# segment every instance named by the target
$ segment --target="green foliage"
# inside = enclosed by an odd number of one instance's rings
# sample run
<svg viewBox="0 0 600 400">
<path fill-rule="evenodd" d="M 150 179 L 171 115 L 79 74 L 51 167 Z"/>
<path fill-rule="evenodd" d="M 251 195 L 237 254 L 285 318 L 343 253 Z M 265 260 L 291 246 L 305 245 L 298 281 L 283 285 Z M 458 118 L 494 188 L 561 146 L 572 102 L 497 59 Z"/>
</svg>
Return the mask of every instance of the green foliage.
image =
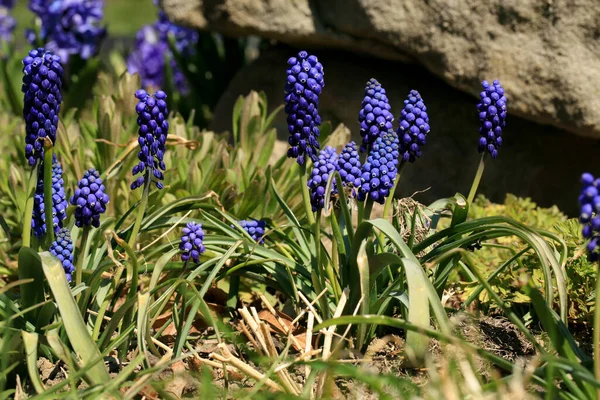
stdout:
<svg viewBox="0 0 600 400">
<path fill-rule="evenodd" d="M 512 218 L 528 226 L 533 227 L 559 235 L 567 246 L 567 255 L 564 267 L 567 279 L 567 290 L 569 294 L 569 304 L 568 315 L 570 320 L 576 323 L 591 322 L 594 308 L 594 287 L 598 268 L 586 258 L 585 242 L 580 233 L 581 227 L 576 219 L 569 219 L 554 206 L 549 208 L 538 207 L 531 199 L 524 199 L 508 194 L 503 204 L 494 204 L 480 195 L 472 206 L 470 212 L 471 218 L 475 219 L 490 216 L 500 215 Z M 543 281 L 543 275 L 539 268 L 539 260 L 528 250 L 524 255 L 507 266 L 491 283 L 493 289 L 502 296 L 503 300 L 525 316 L 531 311 L 531 298 L 520 289 L 530 280 L 539 286 Z M 473 255 L 474 262 L 485 269 L 485 273 L 491 273 L 513 255 L 525 249 L 524 245 L 519 243 L 516 237 L 505 237 L 483 244 L 482 250 L 476 250 Z M 477 298 L 485 308 L 494 312 L 499 311 L 486 293 L 484 292 Z M 473 294 L 476 285 L 465 285 L 463 297 L 467 298 Z"/>
</svg>

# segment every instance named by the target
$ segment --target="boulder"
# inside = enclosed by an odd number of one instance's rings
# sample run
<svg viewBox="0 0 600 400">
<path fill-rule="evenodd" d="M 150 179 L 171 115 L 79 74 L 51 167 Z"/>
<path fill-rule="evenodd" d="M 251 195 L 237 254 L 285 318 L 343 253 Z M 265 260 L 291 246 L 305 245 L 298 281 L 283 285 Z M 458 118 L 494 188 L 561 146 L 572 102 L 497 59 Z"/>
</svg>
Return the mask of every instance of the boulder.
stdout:
<svg viewBox="0 0 600 400">
<path fill-rule="evenodd" d="M 171 19 L 177 23 L 234 36 L 256 35 L 296 46 L 317 49 L 342 48 L 356 54 L 367 54 L 380 59 L 413 62 L 425 68 L 451 86 L 475 96 L 479 93 L 481 80 L 499 79 L 507 90 L 511 114 L 543 124 L 551 125 L 584 136 L 600 138 L 600 4 L 599 0 L 578 0 L 576 5 L 568 1 L 544 0 L 220 0 L 161 0 L 161 4 Z M 402 69 L 399 64 L 388 63 L 390 68 Z"/>
<path fill-rule="evenodd" d="M 358 116 L 367 80 L 372 77 L 378 79 L 387 91 L 393 114 L 397 118 L 410 89 L 416 89 L 421 93 L 428 108 L 431 130 L 421 158 L 404 169 L 400 186 L 400 195 L 409 196 L 418 191 L 417 199 L 426 203 L 441 197 L 453 196 L 456 192 L 468 193 L 480 156 L 477 151 L 479 122 L 476 107 L 477 100 L 469 95 L 459 92 L 418 65 L 404 65 L 367 56 L 359 56 L 343 51 L 321 51 L 318 56 L 325 69 L 325 86 L 320 99 L 320 111 L 324 121 L 331 121 L 334 127 L 341 122 L 351 130 L 353 139 L 360 143 Z M 509 109 L 503 145 L 496 161 L 488 157 L 479 192 L 500 203 L 507 192 L 531 197 L 542 206 L 557 205 L 574 216 L 577 212 L 577 198 L 579 191 L 579 177 L 582 172 L 598 170 L 598 142 L 594 139 L 570 135 L 558 128 L 540 125 L 518 117 Z M 211 128 L 217 132 L 231 130 L 231 113 L 236 99 L 241 95 L 245 96 L 252 90 L 265 91 L 271 111 L 282 104 L 287 58 L 297 53 L 298 49 L 279 46 L 262 52 L 259 58 L 239 71 L 217 104 Z M 277 147 L 281 154 L 287 150 L 287 126 L 282 110 L 274 121 L 280 141 Z"/>
</svg>

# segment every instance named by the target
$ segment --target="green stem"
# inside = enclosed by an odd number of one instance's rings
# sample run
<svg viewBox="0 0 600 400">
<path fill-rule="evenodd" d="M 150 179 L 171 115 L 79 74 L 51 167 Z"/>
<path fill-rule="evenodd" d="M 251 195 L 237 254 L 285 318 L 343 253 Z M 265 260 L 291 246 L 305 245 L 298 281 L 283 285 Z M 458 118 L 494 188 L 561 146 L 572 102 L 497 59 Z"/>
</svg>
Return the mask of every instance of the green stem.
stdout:
<svg viewBox="0 0 600 400">
<path fill-rule="evenodd" d="M 369 196 L 365 202 L 365 204 L 361 221 L 370 219 L 370 217 L 374 203 L 372 199 Z"/>
<path fill-rule="evenodd" d="M 300 165 L 299 169 L 301 184 L 301 189 L 303 201 L 308 222 L 311 227 L 315 223 L 315 219 L 314 215 L 312 211 L 312 206 L 310 202 L 310 197 L 308 187 L 308 183 L 306 171 L 306 165 Z"/>
<path fill-rule="evenodd" d="M 84 226 L 82 230 L 82 237 L 80 242 L 80 246 L 76 262 L 75 273 L 75 285 L 79 285 L 82 282 L 83 264 L 86 257 L 86 253 L 87 241 L 89 236 L 90 228 L 89 226 Z M 79 300 L 80 295 L 78 295 Z"/>
<path fill-rule="evenodd" d="M 318 210 L 316 220 L 313 225 L 314 230 L 315 258 L 312 266 L 314 270 L 321 289 L 320 290 L 326 286 L 325 281 L 323 277 L 323 272 L 321 269 L 322 264 L 320 259 L 321 251 L 320 226 L 320 222 L 321 210 Z M 327 296 L 322 296 L 320 299 L 320 303 L 322 310 L 323 315 L 329 317 L 329 309 L 327 303 Z M 331 284 L 332 288 L 334 284 L 332 279 Z M 325 272 L 328 273 L 327 269 Z"/>
<path fill-rule="evenodd" d="M 387 220 L 394 199 L 396 190 L 401 177 L 402 170 L 403 170 L 405 165 L 406 165 L 405 161 L 402 161 L 398 169 L 397 176 L 395 180 L 394 185 L 387 198 L 385 204 L 383 214 L 383 218 Z"/>
<path fill-rule="evenodd" d="M 467 200 L 467 204 L 470 205 L 474 199 L 481 179 L 483 174 L 485 165 L 484 166 L 484 161 L 485 153 L 482 153 L 482 154 L 475 177 L 472 184 Z"/>
<path fill-rule="evenodd" d="M 126 243 L 117 236 L 113 235 L 119 246 L 121 246 L 125 251 L 130 260 L 128 264 L 127 273 L 127 282 L 130 283 L 128 292 L 126 296 L 127 300 L 129 300 L 138 294 L 138 278 L 139 264 L 132 247 Z M 135 307 L 130 307 L 125 313 L 123 317 L 120 332 L 121 334 L 128 329 L 133 322 L 133 316 L 135 311 Z M 120 358 L 125 358 L 129 347 L 129 341 L 130 332 L 127 339 L 120 345 L 118 352 Z M 115 292 L 118 286 L 115 285 Z"/>
<path fill-rule="evenodd" d="M 38 168 L 36 163 L 31 172 L 27 186 L 27 197 L 23 219 L 22 242 L 22 246 L 27 247 L 31 247 L 31 228 L 33 213 L 34 200 L 35 188 L 37 184 L 38 176 Z"/>
<path fill-rule="evenodd" d="M 600 273 L 596 279 L 595 298 L 594 323 L 593 335 L 594 353 L 594 370 L 596 379 L 600 381 Z M 600 388 L 596 388 L 596 398 L 600 400 Z"/>
<path fill-rule="evenodd" d="M 330 282 L 331 287 L 335 296 L 338 301 L 341 296 L 342 291 L 335 273 L 333 265 L 325 258 L 324 263 L 320 263 L 320 249 L 321 247 L 320 230 L 321 209 L 317 213 L 317 220 L 315 226 L 315 240 L 317 247 L 317 259 L 320 266 L 326 263 L 325 270 L 326 275 Z M 335 237 L 333 234 L 332 243 L 332 249 L 336 249 Z M 336 257 L 332 257 L 332 259 Z"/>
<path fill-rule="evenodd" d="M 136 219 L 131 235 L 129 239 L 128 246 L 133 250 L 135 250 L 135 247 L 137 236 L 141 227 L 141 225 L 145 212 L 147 206 L 151 181 L 150 171 L 147 169 L 145 180 L 142 196 Z"/>
<path fill-rule="evenodd" d="M 45 149 L 43 170 L 44 178 L 44 204 L 47 246 L 49 247 L 54 240 L 53 204 L 52 193 L 52 175 L 53 153 L 53 148 L 50 140 L 45 140 Z"/>
</svg>

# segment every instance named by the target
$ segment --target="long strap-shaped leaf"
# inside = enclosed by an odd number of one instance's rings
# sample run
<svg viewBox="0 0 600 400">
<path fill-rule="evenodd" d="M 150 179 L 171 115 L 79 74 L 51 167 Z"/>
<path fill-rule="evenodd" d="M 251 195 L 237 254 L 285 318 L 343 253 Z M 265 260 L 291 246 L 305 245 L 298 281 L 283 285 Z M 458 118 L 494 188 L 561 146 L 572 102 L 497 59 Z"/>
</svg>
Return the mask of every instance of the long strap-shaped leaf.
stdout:
<svg viewBox="0 0 600 400">
<path fill-rule="evenodd" d="M 566 290 L 566 285 L 563 265 L 565 256 L 561 253 L 558 258 L 556 253 L 542 236 L 553 237 L 547 233 L 538 231 L 507 217 L 495 216 L 465 222 L 443 230 L 427 238 L 413 248 L 414 253 L 418 253 L 437 242 L 441 242 L 436 248 L 423 257 L 422 261 L 427 261 L 439 256 L 448 250 L 469 244 L 479 239 L 484 240 L 505 236 L 514 236 L 518 237 L 530 246 L 538 256 L 544 277 L 545 295 L 549 302 L 554 298 L 554 288 L 552 280 L 552 272 L 556 280 L 556 287 L 559 296 L 560 312 L 561 320 L 566 323 L 567 319 L 568 302 Z M 563 253 L 565 249 L 561 242 Z M 466 237 L 460 237 L 468 233 Z"/>
<path fill-rule="evenodd" d="M 88 331 L 68 284 L 62 264 L 49 252 L 40 253 L 43 270 L 58 307 L 68 337 L 76 353 L 78 353 L 82 361 L 82 367 L 89 366 L 89 369 L 86 375 L 92 384 L 102 384 L 108 382 L 110 378 L 106 369 L 102 361 L 102 357 L 96 344 L 92 339 Z M 89 364 L 95 362 L 91 367 Z"/>
<path fill-rule="evenodd" d="M 425 329 L 430 327 L 429 305 L 433 309 L 440 326 L 444 332 L 451 333 L 451 328 L 441 302 L 418 260 L 410 250 L 400 235 L 389 222 L 383 219 L 365 220 L 358 226 L 353 243 L 353 254 L 349 261 L 355 266 L 350 268 L 357 277 L 357 284 L 352 287 L 363 296 L 363 314 L 367 314 L 371 311 L 371 307 L 379 302 L 385 294 L 372 305 L 370 297 L 370 274 L 365 272 L 365 267 L 357 264 L 364 257 L 359 257 L 363 242 L 367 239 L 374 227 L 386 236 L 404 258 L 389 253 L 385 253 L 385 260 L 381 259 L 378 263 L 396 264 L 403 265 L 409 292 L 409 313 L 408 317 L 410 322 Z M 407 337 L 407 348 L 411 349 L 416 357 L 415 361 L 422 361 L 428 349 L 428 340 L 421 335 L 409 333 Z M 358 300 L 355 294 L 351 307 L 355 305 Z M 364 337 L 359 333 L 359 337 Z"/>
</svg>

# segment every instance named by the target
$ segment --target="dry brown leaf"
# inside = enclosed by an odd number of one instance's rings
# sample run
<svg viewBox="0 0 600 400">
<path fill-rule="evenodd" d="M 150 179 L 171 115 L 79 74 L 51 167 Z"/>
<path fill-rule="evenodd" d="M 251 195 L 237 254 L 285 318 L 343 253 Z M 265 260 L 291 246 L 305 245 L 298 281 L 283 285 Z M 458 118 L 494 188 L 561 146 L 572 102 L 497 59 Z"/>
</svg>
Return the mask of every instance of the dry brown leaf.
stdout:
<svg viewBox="0 0 600 400">
<path fill-rule="evenodd" d="M 172 379 L 166 385 L 164 390 L 176 398 L 180 400 L 184 390 L 188 383 L 187 377 L 187 373 L 185 365 L 183 361 L 179 360 L 174 363 L 170 367 L 173 373 Z"/>
</svg>

